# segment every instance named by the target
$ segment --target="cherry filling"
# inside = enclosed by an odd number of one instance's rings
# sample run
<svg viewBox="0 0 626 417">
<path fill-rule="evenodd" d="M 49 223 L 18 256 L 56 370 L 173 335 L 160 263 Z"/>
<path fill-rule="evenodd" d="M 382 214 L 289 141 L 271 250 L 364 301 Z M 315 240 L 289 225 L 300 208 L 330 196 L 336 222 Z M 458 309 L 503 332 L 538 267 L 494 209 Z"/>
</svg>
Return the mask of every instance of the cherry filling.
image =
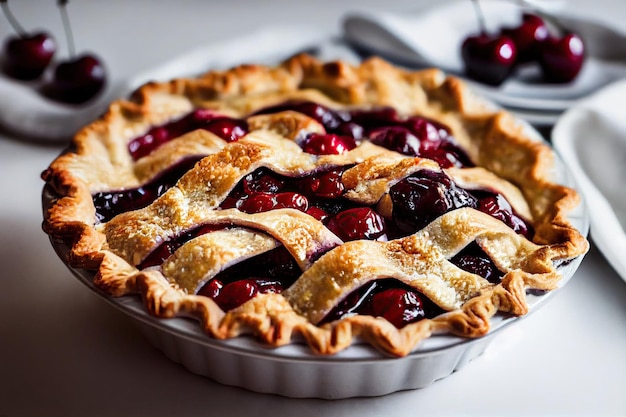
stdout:
<svg viewBox="0 0 626 417">
<path fill-rule="evenodd" d="M 392 220 L 401 235 L 408 235 L 420 230 L 439 216 L 454 209 L 465 207 L 477 207 L 477 199 L 464 189 L 458 186 L 445 173 L 426 170 L 422 170 L 400 181 L 390 189 L 389 194 L 393 204 Z"/>
<path fill-rule="evenodd" d="M 489 257 L 476 242 L 473 242 L 465 248 L 451 259 L 449 261 L 461 269 L 480 276 L 486 279 L 490 282 L 496 284 L 500 282 L 504 274 L 498 269 Z"/>
<path fill-rule="evenodd" d="M 96 217 L 99 222 L 105 222 L 111 219 L 120 213 L 134 210 L 148 206 L 152 202 L 170 188 L 188 171 L 202 158 L 197 156 L 186 158 L 173 165 L 159 174 L 150 181 L 138 187 L 117 191 L 98 192 L 92 196 L 96 212 Z"/>
<path fill-rule="evenodd" d="M 294 111 L 302 113 L 314 119 L 324 126 L 327 134 L 313 134 L 304 139 L 302 146 L 305 152 L 319 155 L 342 154 L 356 147 L 360 140 L 368 138 L 372 143 L 409 156 L 418 156 L 434 160 L 445 168 L 454 166 L 461 167 L 473 166 L 466 154 L 457 144 L 447 128 L 438 122 L 418 116 L 402 119 L 393 108 L 384 107 L 367 110 L 335 110 L 317 103 L 302 101 L 288 101 L 280 104 L 259 110 L 256 114 L 268 114 L 286 111 Z"/>
<path fill-rule="evenodd" d="M 248 125 L 245 120 L 226 117 L 208 109 L 197 109 L 181 118 L 152 128 L 146 133 L 131 140 L 128 145 L 128 149 L 134 161 L 149 154 L 163 144 L 179 136 L 197 129 L 203 129 L 211 132 L 223 139 L 229 142 L 235 141 L 244 136 L 248 133 Z"/>
<path fill-rule="evenodd" d="M 393 233 L 393 237 L 408 235 L 420 230 L 439 216 L 455 209 L 466 207 L 474 208 L 502 221 L 517 233 L 531 239 L 534 233 L 532 226 L 520 217 L 501 194 L 484 189 L 470 190 L 464 189 L 459 186 L 448 176 L 443 171 L 439 172 L 427 170 L 422 170 L 396 183 L 389 191 L 389 195 L 393 204 L 392 220 L 396 230 Z"/>
<path fill-rule="evenodd" d="M 279 293 L 293 284 L 302 272 L 293 258 L 283 246 L 277 248 L 234 265 L 221 272 L 204 285 L 197 294 L 211 298 L 225 311 L 235 308 L 259 294 L 268 293 Z"/>
<path fill-rule="evenodd" d="M 292 208 L 306 213 L 320 220 L 334 233 L 344 241 L 363 239 L 386 239 L 386 231 L 385 220 L 372 207 L 360 206 L 341 197 L 346 189 L 341 181 L 341 177 L 345 168 L 340 167 L 328 170 L 316 172 L 305 177 L 293 178 L 282 176 L 271 171 L 266 168 L 261 168 L 245 176 L 237 185 L 221 205 L 222 209 L 235 208 L 247 213 L 258 213 L 283 208 Z"/>
<path fill-rule="evenodd" d="M 460 188 L 445 172 L 422 170 L 394 184 L 389 191 L 393 214 L 385 218 L 371 206 L 363 206 L 344 198 L 345 188 L 341 178 L 347 166 L 326 168 L 301 177 L 290 177 L 278 174 L 266 168 L 257 169 L 243 178 L 220 205 L 221 210 L 234 208 L 247 213 L 258 213 L 287 207 L 306 213 L 323 222 L 327 228 L 344 241 L 363 239 L 382 240 L 410 235 L 420 230 L 441 215 L 455 209 L 469 207 L 482 211 L 502 221 L 516 232 L 532 239 L 533 229 L 513 209 L 503 196 L 489 190 L 472 190 Z M 427 118 L 417 116 L 401 118 L 394 109 L 385 107 L 368 110 L 335 110 L 316 103 L 291 101 L 263 109 L 254 114 L 266 114 L 289 110 L 300 112 L 313 118 L 324 126 L 326 134 L 308 134 L 298 142 L 305 152 L 318 155 L 342 154 L 354 149 L 363 139 L 405 155 L 429 158 L 439 163 L 442 168 L 474 166 L 463 150 L 457 145 L 448 128 Z M 212 298 L 225 311 L 235 308 L 260 293 L 280 292 L 289 287 L 301 274 L 301 269 L 283 246 L 227 268 L 203 286 L 197 293 Z M 427 317 L 433 317 L 443 312 L 422 294 L 394 279 L 384 279 L 371 282 L 347 296 L 322 322 L 329 322 L 352 314 L 361 314 L 384 317 L 398 328 Z M 179 119 L 154 128 L 129 142 L 129 151 L 135 160 L 148 154 L 165 142 L 195 129 L 207 129 L 227 141 L 235 141 L 248 133 L 246 120 L 229 118 L 206 109 L 199 109 Z M 122 212 L 145 207 L 161 195 L 198 161 L 201 157 L 190 157 L 174 165 L 149 182 L 133 189 L 98 193 L 93 196 L 98 221 L 105 222 Z M 449 261 L 460 268 L 483 277 L 493 283 L 500 282 L 503 275 L 477 243 L 472 243 Z M 186 242 L 198 236 L 227 226 L 198 226 L 162 243 L 139 265 L 140 269 L 160 265 Z"/>
<path fill-rule="evenodd" d="M 369 283 L 359 288 L 351 293 L 326 315 L 320 324 L 331 322 L 346 317 L 359 314 L 385 318 L 397 328 L 401 328 L 409 324 L 425 318 L 432 318 L 444 312 L 425 296 L 412 288 L 395 279 L 380 279 Z"/>
</svg>

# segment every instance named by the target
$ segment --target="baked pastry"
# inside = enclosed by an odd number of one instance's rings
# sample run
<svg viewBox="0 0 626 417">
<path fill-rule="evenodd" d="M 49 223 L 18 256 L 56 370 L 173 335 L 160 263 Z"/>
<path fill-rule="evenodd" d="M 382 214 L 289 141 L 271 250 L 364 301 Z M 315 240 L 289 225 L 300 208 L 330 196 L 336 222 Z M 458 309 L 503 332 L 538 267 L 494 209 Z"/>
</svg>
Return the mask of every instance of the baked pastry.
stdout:
<svg viewBox="0 0 626 417">
<path fill-rule="evenodd" d="M 434 333 L 447 333 L 472 338 L 487 334 L 491 317 L 499 312 L 518 316 L 527 313 L 526 292 L 554 290 L 561 277 L 557 266 L 587 252 L 588 242 L 566 217 L 579 201 L 577 193 L 553 180 L 553 154 L 548 145 L 528 136 L 527 130 L 507 113 L 498 111 L 471 93 L 460 80 L 433 69 L 409 73 L 375 57 L 355 67 L 343 62 L 323 63 L 308 55 L 298 55 L 275 67 L 245 65 L 225 71 L 213 71 L 199 77 L 144 85 L 127 100 L 115 101 L 104 116 L 78 132 L 69 151 L 58 157 L 42 175 L 48 189 L 57 196 L 44 214 L 43 228 L 51 237 L 71 243 L 68 265 L 95 271 L 94 284 L 114 297 L 140 293 L 149 312 L 159 317 L 195 316 L 208 335 L 221 339 L 250 334 L 272 347 L 303 341 L 319 354 L 334 354 L 356 341 L 365 341 L 390 355 L 406 355 Z"/>
</svg>

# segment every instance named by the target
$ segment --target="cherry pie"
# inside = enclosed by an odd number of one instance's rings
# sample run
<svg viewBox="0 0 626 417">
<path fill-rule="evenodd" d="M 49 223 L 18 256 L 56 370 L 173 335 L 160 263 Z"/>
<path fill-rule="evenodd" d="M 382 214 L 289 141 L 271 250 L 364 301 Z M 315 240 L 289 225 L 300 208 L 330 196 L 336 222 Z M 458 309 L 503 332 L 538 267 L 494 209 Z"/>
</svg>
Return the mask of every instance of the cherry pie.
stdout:
<svg viewBox="0 0 626 417">
<path fill-rule="evenodd" d="M 212 71 L 198 78 L 146 84 L 126 100 L 115 101 L 104 116 L 76 134 L 72 148 L 53 162 L 42 177 L 57 197 L 45 214 L 44 229 L 53 239 L 63 239 L 73 245 L 67 263 L 73 267 L 96 271 L 93 284 L 112 295 L 141 294 L 150 313 L 159 317 L 193 316 L 208 334 L 220 340 L 250 334 L 272 347 L 303 341 L 319 354 L 334 354 L 356 341 L 365 341 L 390 355 L 406 355 L 431 334 L 444 333 L 476 338 L 488 333 L 490 318 L 498 312 L 521 316 L 527 312 L 526 292 L 554 290 L 561 276 L 556 266 L 586 253 L 587 240 L 568 222 L 567 214 L 579 203 L 577 193 L 553 181 L 552 151 L 547 145 L 528 136 L 523 125 L 471 94 L 462 82 L 435 69 L 409 73 L 375 57 L 355 67 L 340 61 L 324 63 L 300 54 L 275 67 L 245 65 L 226 71 Z"/>
</svg>

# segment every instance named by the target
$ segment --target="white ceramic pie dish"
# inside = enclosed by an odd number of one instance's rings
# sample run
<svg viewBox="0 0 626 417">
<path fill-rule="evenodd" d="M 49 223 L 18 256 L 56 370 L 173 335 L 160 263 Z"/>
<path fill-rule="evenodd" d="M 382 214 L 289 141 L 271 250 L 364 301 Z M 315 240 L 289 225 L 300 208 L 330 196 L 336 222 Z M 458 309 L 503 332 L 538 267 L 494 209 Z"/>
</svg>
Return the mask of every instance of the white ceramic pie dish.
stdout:
<svg viewBox="0 0 626 417">
<path fill-rule="evenodd" d="M 446 335 L 435 335 L 424 341 L 411 354 L 401 358 L 388 357 L 367 345 L 356 343 L 334 356 L 319 356 L 314 354 L 303 344 L 294 343 L 280 348 L 268 348 L 248 336 L 224 341 L 212 339 L 203 332 L 195 320 L 186 318 L 158 319 L 148 314 L 139 296 L 112 297 L 98 290 L 92 283 L 93 272 L 70 268 L 73 274 L 86 286 L 133 320 L 151 343 L 173 361 L 181 364 L 190 371 L 210 378 L 223 384 L 241 387 L 258 392 L 275 394 L 297 398 L 315 398 L 334 399 L 379 396 L 398 391 L 425 387 L 453 373 L 481 354 L 501 329 L 517 324 L 524 317 L 514 317 L 498 314 L 491 320 L 491 331 L 484 337 L 472 340 Z M 571 223 L 586 236 L 589 228 L 589 216 L 585 204 L 580 204 L 570 215 Z M 551 298 L 558 289 L 543 295 L 528 295 L 529 314 L 535 312 Z M 559 267 L 563 277 L 559 286 L 565 285 L 573 275 L 582 260 L 581 256 Z M 555 173 L 559 182 L 577 189 L 572 176 L 561 161 L 557 160 Z M 66 259 L 68 247 L 63 241 L 51 241 L 61 259 Z M 44 210 L 54 197 L 48 189 L 44 189 L 43 198 Z M 539 134 L 531 130 L 539 140 Z"/>
</svg>

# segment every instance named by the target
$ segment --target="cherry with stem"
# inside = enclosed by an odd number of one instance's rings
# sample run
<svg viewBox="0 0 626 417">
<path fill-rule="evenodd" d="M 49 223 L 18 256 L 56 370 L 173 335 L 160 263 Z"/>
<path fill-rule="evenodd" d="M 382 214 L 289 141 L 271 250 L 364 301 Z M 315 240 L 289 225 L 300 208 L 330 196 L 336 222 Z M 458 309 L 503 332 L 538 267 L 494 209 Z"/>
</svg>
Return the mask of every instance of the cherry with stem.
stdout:
<svg viewBox="0 0 626 417">
<path fill-rule="evenodd" d="M 44 32 L 29 33 L 21 26 L 9 8 L 7 0 L 0 0 L 0 6 L 5 16 L 16 35 L 9 37 L 5 43 L 4 50 L 3 71 L 8 75 L 13 78 L 21 80 L 33 80 L 39 78 L 44 72 L 50 63 L 56 51 L 56 44 L 52 36 Z"/>
<path fill-rule="evenodd" d="M 61 102 L 73 104 L 80 104 L 88 101 L 96 96 L 102 89 L 106 82 L 106 71 L 100 60 L 92 54 L 86 53 L 81 55 L 77 55 L 67 7 L 68 0 L 59 0 L 58 3 L 67 40 L 69 56 L 68 60 L 62 62 L 56 67 L 52 81 L 44 88 L 44 94 L 53 99 Z"/>
<path fill-rule="evenodd" d="M 515 44 L 511 38 L 502 34 L 490 35 L 487 30 L 484 16 L 478 0 L 472 0 L 474 5 L 479 26 L 479 33 L 467 37 L 462 44 L 461 51 L 466 73 L 469 77 L 487 84 L 496 85 L 500 85 L 513 71 L 515 66 L 517 53 Z"/>
<path fill-rule="evenodd" d="M 556 83 L 565 83 L 572 82 L 579 74 L 583 66 L 586 53 L 584 43 L 580 36 L 564 27 L 555 19 L 547 14 L 537 12 L 545 22 L 548 29 L 548 34 L 544 40 L 539 43 L 539 48 L 538 61 L 542 71 L 544 79 L 549 82 Z"/>
</svg>

